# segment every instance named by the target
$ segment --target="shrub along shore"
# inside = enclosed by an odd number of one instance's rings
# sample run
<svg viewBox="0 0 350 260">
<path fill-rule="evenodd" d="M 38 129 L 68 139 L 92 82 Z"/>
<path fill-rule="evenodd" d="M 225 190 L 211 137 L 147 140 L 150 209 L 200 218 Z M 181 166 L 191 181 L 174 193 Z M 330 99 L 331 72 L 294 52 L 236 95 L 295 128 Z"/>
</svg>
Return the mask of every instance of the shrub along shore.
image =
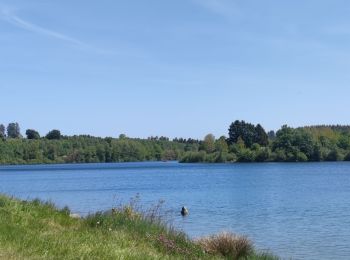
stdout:
<svg viewBox="0 0 350 260">
<path fill-rule="evenodd" d="M 36 200 L 30 201 L 24 201 L 0 195 L 0 259 L 253 259 L 270 260 L 279 258 L 266 253 L 260 253 L 255 250 L 251 241 L 244 237 L 225 233 L 195 240 L 188 238 L 185 234 L 167 226 L 157 214 L 157 210 L 152 210 L 145 212 L 139 212 L 131 204 L 119 207 L 108 212 L 92 214 L 84 218 L 73 218 L 68 208 L 58 209 L 51 203 Z"/>
<path fill-rule="evenodd" d="M 284 125 L 276 132 L 272 131 L 266 132 L 262 126 L 236 120 L 229 126 L 228 135 L 217 138 L 211 134 L 206 135 L 203 140 L 179 138 L 170 139 L 166 137 L 150 137 L 146 139 L 130 138 L 123 134 L 117 138 L 109 137 L 103 138 L 86 135 L 66 136 L 61 134 L 60 130 L 53 130 L 41 137 L 39 133 L 32 129 L 26 129 L 26 139 L 21 134 L 19 124 L 11 123 L 6 127 L 0 123 L 0 164 L 31 164 L 54 163 L 78 163 L 160 161 L 176 160 L 184 163 L 193 162 L 207 162 L 211 163 L 234 162 L 297 162 L 340 161 L 350 161 L 350 126 L 332 125 L 324 125 L 293 128 Z"/>
</svg>

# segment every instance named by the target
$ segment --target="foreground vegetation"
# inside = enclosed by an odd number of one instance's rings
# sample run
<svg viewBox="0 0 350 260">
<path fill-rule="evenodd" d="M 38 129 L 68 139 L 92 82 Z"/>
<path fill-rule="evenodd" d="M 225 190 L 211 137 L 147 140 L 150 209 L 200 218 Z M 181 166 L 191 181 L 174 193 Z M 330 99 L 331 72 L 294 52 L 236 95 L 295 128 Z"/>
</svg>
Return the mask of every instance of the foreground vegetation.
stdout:
<svg viewBox="0 0 350 260">
<path fill-rule="evenodd" d="M 142 213 L 136 211 L 132 204 L 114 209 L 109 212 L 93 214 L 85 218 L 72 218 L 68 208 L 58 210 L 50 203 L 45 203 L 38 200 L 30 201 L 21 201 L 0 195 L 0 259 L 224 259 L 261 259 L 270 260 L 277 258 L 268 254 L 256 253 L 250 241 L 245 238 L 226 233 L 201 239 L 195 241 L 188 238 L 184 233 L 176 231 L 163 223 L 157 212 L 158 208 Z"/>
<path fill-rule="evenodd" d="M 26 130 L 26 138 L 22 137 L 18 123 L 10 123 L 6 128 L 0 124 L 0 164 L 70 163 L 115 162 L 177 160 L 184 162 L 293 162 L 320 161 L 350 161 L 350 126 L 317 126 L 294 128 L 283 126 L 277 132 L 271 131 L 267 133 L 260 124 L 256 125 L 237 120 L 230 125 L 227 137 L 215 138 L 212 134 L 208 134 L 203 140 L 176 138 L 172 140 L 166 137 L 150 137 L 146 139 L 130 138 L 122 134 L 117 138 L 108 137 L 102 138 L 85 135 L 75 136 L 63 136 L 59 130 L 52 130 L 42 138 L 37 131 L 30 129 Z"/>
</svg>

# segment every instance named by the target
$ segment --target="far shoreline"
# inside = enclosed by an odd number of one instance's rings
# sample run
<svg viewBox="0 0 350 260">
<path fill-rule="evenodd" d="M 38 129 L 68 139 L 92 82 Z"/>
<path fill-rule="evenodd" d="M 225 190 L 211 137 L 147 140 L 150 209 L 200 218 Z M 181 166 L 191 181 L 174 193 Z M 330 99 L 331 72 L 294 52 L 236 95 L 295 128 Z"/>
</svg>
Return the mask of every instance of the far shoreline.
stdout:
<svg viewBox="0 0 350 260">
<path fill-rule="evenodd" d="M 152 163 L 167 164 L 192 165 L 247 165 L 254 164 L 258 165 L 273 164 L 316 164 L 335 163 L 333 164 L 342 163 L 350 163 L 350 161 L 318 161 L 296 162 L 292 162 L 286 161 L 282 162 L 278 161 L 254 162 L 197 162 L 191 162 L 169 161 L 130 161 L 126 162 L 95 162 L 73 163 L 58 163 L 54 162 L 50 163 L 36 163 L 14 164 L 0 164 L 0 168 L 8 166 L 49 166 L 80 165 L 104 165 L 121 164 L 119 165 L 133 164 Z"/>
</svg>

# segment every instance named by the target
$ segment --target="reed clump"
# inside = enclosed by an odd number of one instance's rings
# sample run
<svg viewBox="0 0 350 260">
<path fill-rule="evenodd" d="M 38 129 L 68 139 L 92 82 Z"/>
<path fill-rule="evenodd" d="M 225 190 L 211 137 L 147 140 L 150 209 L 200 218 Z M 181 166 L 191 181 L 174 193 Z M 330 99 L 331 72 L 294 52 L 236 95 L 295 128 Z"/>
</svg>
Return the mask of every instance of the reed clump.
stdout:
<svg viewBox="0 0 350 260">
<path fill-rule="evenodd" d="M 205 251 L 207 253 L 213 255 L 221 255 L 230 259 L 246 259 L 254 253 L 254 249 L 253 244 L 248 238 L 244 236 L 240 236 L 229 232 L 223 232 L 221 233 L 201 238 L 197 240 L 197 244 L 201 246 Z"/>
</svg>

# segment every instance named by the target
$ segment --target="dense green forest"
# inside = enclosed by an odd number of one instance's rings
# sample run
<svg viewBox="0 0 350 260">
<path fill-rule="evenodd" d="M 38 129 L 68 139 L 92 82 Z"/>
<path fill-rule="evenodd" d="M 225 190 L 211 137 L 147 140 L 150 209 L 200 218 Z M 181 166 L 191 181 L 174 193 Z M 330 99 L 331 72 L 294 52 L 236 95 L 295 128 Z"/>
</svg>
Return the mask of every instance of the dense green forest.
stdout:
<svg viewBox="0 0 350 260">
<path fill-rule="evenodd" d="M 0 123 L 0 164 L 55 163 L 75 163 L 143 161 L 178 160 L 182 162 L 293 162 L 320 161 L 350 161 L 350 126 L 330 125 L 313 126 L 294 128 L 283 126 L 275 133 L 274 131 L 266 132 L 262 126 L 236 120 L 229 126 L 228 135 L 216 138 L 210 133 L 202 140 L 175 138 L 171 140 L 166 137 L 150 137 L 146 139 L 130 138 L 122 134 L 117 138 L 108 137 L 102 138 L 85 135 L 73 136 L 63 136 L 59 130 L 53 130 L 42 137 L 36 130 L 27 129 L 25 133 L 26 137 L 22 136 L 19 123 L 11 123 L 6 127 Z"/>
<path fill-rule="evenodd" d="M 285 125 L 275 133 L 274 130 L 266 133 L 260 124 L 256 125 L 237 120 L 230 125 L 228 135 L 228 139 L 224 136 L 217 139 L 211 134 L 207 135 L 201 143 L 197 152 L 186 152 L 181 159 L 182 162 L 287 162 L 328 161 L 350 161 L 350 126 L 332 125 L 306 126 L 308 127 L 292 128 Z"/>
<path fill-rule="evenodd" d="M 32 129 L 26 130 L 26 139 L 21 135 L 20 128 L 18 123 L 10 123 L 6 129 L 4 125 L 0 125 L 0 164 L 55 163 L 81 163 L 106 162 L 154 161 L 167 160 L 179 160 L 185 151 L 198 151 L 200 141 L 191 139 L 183 139 L 181 138 L 176 141 L 171 141 L 165 137 L 151 137 L 147 139 L 141 139 L 129 138 L 123 134 L 116 138 L 108 137 L 102 138 L 84 135 L 76 136 L 63 136 L 59 130 L 52 130 L 45 137 L 40 137 L 39 133 Z"/>
</svg>

